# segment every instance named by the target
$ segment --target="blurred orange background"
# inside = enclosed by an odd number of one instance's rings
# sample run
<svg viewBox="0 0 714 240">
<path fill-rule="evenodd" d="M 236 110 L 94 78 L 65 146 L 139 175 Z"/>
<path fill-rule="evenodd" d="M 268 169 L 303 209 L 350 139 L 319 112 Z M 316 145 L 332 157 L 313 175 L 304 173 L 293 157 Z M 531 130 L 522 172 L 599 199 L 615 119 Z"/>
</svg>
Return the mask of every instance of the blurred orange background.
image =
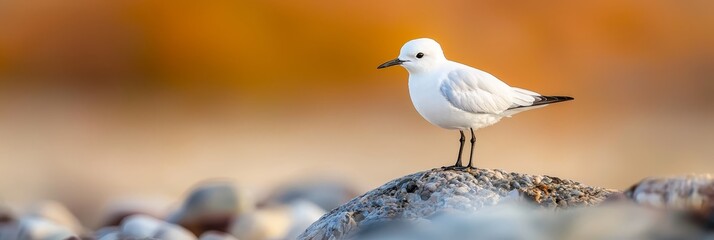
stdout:
<svg viewBox="0 0 714 240">
<path fill-rule="evenodd" d="M 408 95 L 406 70 L 396 68 L 376 71 L 376 65 L 397 56 L 402 43 L 414 38 L 431 37 L 440 42 L 448 58 L 488 71 L 511 85 L 550 95 L 570 95 L 577 100 L 517 115 L 494 126 L 477 132 L 476 163 L 479 167 L 557 176 L 593 185 L 622 189 L 646 176 L 714 172 L 714 11 L 714 2 L 703 0 L 680 1 L 540 1 L 190 1 L 126 0 L 102 1 L 0 0 L 0 202 L 21 203 L 42 199 L 55 199 L 67 204 L 85 222 L 97 218 L 97 209 L 109 199 L 129 195 L 157 195 L 177 198 L 202 179 L 227 177 L 258 192 L 267 192 L 279 184 L 306 178 L 345 179 L 364 191 L 405 174 L 453 163 L 458 145 L 458 133 L 431 126 L 414 111 Z"/>
</svg>

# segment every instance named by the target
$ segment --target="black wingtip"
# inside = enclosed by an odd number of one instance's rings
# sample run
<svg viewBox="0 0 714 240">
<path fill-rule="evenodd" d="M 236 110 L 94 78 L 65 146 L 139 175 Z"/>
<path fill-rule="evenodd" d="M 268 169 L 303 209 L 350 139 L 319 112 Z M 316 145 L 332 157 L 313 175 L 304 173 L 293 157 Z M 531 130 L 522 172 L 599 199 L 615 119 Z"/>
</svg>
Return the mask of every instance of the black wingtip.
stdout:
<svg viewBox="0 0 714 240">
<path fill-rule="evenodd" d="M 573 97 L 565 96 L 533 96 L 537 99 L 530 105 L 524 106 L 518 106 L 510 108 L 509 109 L 509 110 L 513 109 L 522 108 L 534 107 L 535 106 L 550 104 L 567 101 L 574 100 L 574 98 Z"/>
<path fill-rule="evenodd" d="M 549 104 L 567 101 L 574 100 L 574 98 L 573 97 L 565 96 L 537 96 L 535 102 L 530 106 L 535 106 L 540 105 Z"/>
</svg>

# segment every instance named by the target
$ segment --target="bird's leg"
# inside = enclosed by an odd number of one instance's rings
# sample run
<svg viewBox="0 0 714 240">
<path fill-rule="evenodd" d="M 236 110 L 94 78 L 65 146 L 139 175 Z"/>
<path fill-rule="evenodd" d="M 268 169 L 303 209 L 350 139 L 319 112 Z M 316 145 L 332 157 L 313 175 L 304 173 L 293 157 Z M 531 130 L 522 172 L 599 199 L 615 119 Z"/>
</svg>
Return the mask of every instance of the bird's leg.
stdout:
<svg viewBox="0 0 714 240">
<path fill-rule="evenodd" d="M 463 149 L 465 140 L 465 138 L 464 134 L 462 130 L 458 130 L 460 131 L 460 138 L 459 140 L 460 144 L 460 148 L 459 148 L 457 160 L 454 166 L 456 168 L 462 168 L 463 166 L 461 159 Z"/>
<path fill-rule="evenodd" d="M 469 162 L 467 166 L 468 169 L 473 169 L 473 156 L 474 148 L 476 140 L 473 128 L 470 128 L 471 136 L 470 142 L 471 144 L 471 151 L 469 159 Z"/>
</svg>

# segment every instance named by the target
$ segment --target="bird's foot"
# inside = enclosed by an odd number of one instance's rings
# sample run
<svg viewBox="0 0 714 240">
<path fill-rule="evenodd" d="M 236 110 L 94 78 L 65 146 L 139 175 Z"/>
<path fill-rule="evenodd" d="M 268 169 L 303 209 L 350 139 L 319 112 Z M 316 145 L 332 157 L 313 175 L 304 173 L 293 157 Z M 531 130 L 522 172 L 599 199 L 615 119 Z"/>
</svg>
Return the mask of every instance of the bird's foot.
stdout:
<svg viewBox="0 0 714 240">
<path fill-rule="evenodd" d="M 463 171 L 470 171 L 470 168 L 466 166 L 463 166 L 453 165 L 451 166 L 443 166 L 442 169 L 443 170 Z"/>
<path fill-rule="evenodd" d="M 453 165 L 449 166 L 445 166 L 441 167 L 442 170 L 446 170 L 459 171 L 471 172 L 477 169 L 479 169 L 478 168 L 471 166 L 462 166 Z"/>
</svg>

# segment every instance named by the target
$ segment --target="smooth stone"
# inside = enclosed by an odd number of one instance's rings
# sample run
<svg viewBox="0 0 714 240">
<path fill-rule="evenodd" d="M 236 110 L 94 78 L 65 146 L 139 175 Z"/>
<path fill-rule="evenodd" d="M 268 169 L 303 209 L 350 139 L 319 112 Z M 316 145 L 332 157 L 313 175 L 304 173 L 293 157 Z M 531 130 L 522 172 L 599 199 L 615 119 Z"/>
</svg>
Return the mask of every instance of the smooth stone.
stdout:
<svg viewBox="0 0 714 240">
<path fill-rule="evenodd" d="M 194 234 L 182 227 L 177 225 L 168 223 L 164 223 L 157 231 L 153 237 L 157 239 L 168 240 L 195 240 L 198 238 Z"/>
<path fill-rule="evenodd" d="M 67 228 L 71 231 L 75 233 L 81 234 L 85 232 L 84 227 L 80 223 L 78 219 L 62 204 L 58 202 L 52 201 L 43 201 L 35 204 L 30 207 L 25 215 L 28 216 L 46 219 L 51 221 L 59 225 L 63 226 Z"/>
<path fill-rule="evenodd" d="M 53 221 L 36 217 L 23 217 L 20 221 L 18 234 L 16 239 L 25 240 L 23 239 L 32 240 L 64 240 L 78 237 L 68 228 L 58 224 Z"/>
<path fill-rule="evenodd" d="M 230 234 L 222 232 L 214 231 L 207 231 L 200 236 L 199 240 L 238 240 L 237 238 Z"/>
<path fill-rule="evenodd" d="M 114 199 L 104 204 L 102 208 L 102 216 L 100 226 L 104 227 L 120 225 L 123 219 L 129 216 L 137 214 L 141 214 L 159 218 L 165 218 L 165 211 L 170 207 L 173 202 L 170 198 L 164 197 L 154 197 L 150 198 L 144 197 L 122 197 L 124 198 Z"/>
<path fill-rule="evenodd" d="M 123 238 L 150 238 L 154 236 L 158 231 L 164 223 L 164 222 L 158 219 L 145 215 L 138 214 L 127 217 L 123 220 L 121 226 L 120 225 L 121 232 L 120 236 Z"/>
<path fill-rule="evenodd" d="M 325 212 L 322 208 L 309 201 L 295 201 L 289 205 L 273 206 L 257 210 L 239 216 L 233 224 L 230 233 L 242 240 L 279 239 L 295 239 L 311 224 L 322 216 Z"/>
<path fill-rule="evenodd" d="M 202 182 L 190 192 L 179 210 L 168 218 L 169 222 L 181 225 L 196 235 L 200 235 L 204 232 L 213 230 L 217 231 L 226 232 L 236 216 L 244 212 L 251 211 L 255 206 L 255 202 L 249 194 L 243 191 L 239 191 L 233 183 L 225 181 Z"/>
<path fill-rule="evenodd" d="M 314 180 L 310 181 L 302 181 L 294 183 L 290 183 L 275 190 L 262 204 L 263 206 L 278 205 L 286 205 L 290 204 L 294 201 L 309 201 L 317 205 L 326 211 L 333 209 L 357 196 L 358 192 L 351 186 L 341 181 L 331 180 Z"/>
</svg>

